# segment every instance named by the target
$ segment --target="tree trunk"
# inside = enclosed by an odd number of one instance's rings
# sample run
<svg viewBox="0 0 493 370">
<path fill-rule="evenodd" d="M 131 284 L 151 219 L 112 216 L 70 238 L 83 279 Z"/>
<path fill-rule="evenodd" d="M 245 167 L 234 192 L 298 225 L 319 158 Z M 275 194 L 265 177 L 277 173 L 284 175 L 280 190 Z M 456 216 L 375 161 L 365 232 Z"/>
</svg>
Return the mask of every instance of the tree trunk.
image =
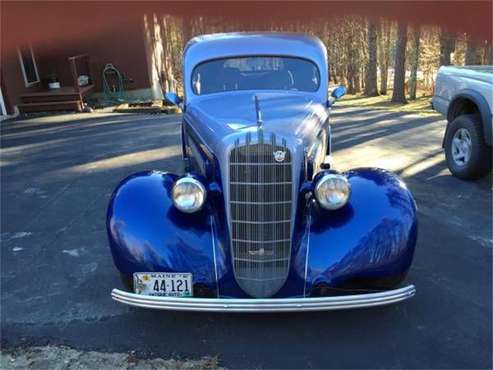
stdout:
<svg viewBox="0 0 493 370">
<path fill-rule="evenodd" d="M 440 66 L 445 65 L 450 65 L 451 63 L 451 53 L 454 52 L 455 48 L 455 37 L 449 34 L 448 34 L 443 30 L 442 29 L 440 36 Z"/>
<path fill-rule="evenodd" d="M 353 79 L 354 77 L 354 93 L 360 93 L 361 91 L 360 74 L 359 68 L 355 67 L 354 70 L 355 73 Z"/>
<path fill-rule="evenodd" d="M 346 40 L 345 50 L 346 48 L 348 62 L 347 63 L 347 68 L 348 90 L 348 94 L 356 94 L 356 79 L 355 77 L 356 73 L 354 63 L 354 54 L 353 41 L 352 32 L 350 31 Z"/>
<path fill-rule="evenodd" d="M 160 59 L 160 63 L 161 67 L 160 74 L 161 87 L 164 92 L 176 91 L 174 84 L 174 75 L 172 66 L 172 62 L 171 29 L 170 20 L 167 16 L 163 16 L 162 21 L 159 28 L 160 30 L 161 52 Z M 158 20 L 157 18 L 153 21 L 157 24 Z"/>
<path fill-rule="evenodd" d="M 388 76 L 389 63 L 390 49 L 390 36 L 391 26 L 390 22 L 386 20 L 382 20 L 382 24 L 380 30 L 380 47 L 379 54 L 380 76 L 380 94 L 385 95 L 387 94 Z"/>
<path fill-rule="evenodd" d="M 487 46 L 486 49 L 485 54 L 486 52 L 485 59 L 486 59 L 485 63 L 488 65 L 493 65 L 493 49 L 492 42 L 490 41 Z"/>
<path fill-rule="evenodd" d="M 377 26 L 374 20 L 370 20 L 368 28 L 368 63 L 366 67 L 365 90 L 365 96 L 378 96 L 377 83 Z"/>
<path fill-rule="evenodd" d="M 192 37 L 193 29 L 192 31 L 193 25 L 193 24 L 192 20 L 190 16 L 185 15 L 182 19 L 182 38 L 183 50 L 184 50 L 186 45 L 188 42 Z"/>
<path fill-rule="evenodd" d="M 412 49 L 413 53 L 411 59 L 411 65 L 410 67 L 411 71 L 409 83 L 409 96 L 410 100 L 416 100 L 417 82 L 417 73 L 419 61 L 420 47 L 420 29 L 419 25 L 414 27 L 413 38 Z"/>
<path fill-rule="evenodd" d="M 467 45 L 465 59 L 465 65 L 476 65 L 481 64 L 480 58 L 478 54 L 478 46 L 476 41 L 474 40 L 469 36 L 467 38 Z"/>
<path fill-rule="evenodd" d="M 335 85 L 338 85 L 339 82 L 338 81 L 337 72 L 336 67 L 333 67 L 331 71 L 331 74 L 330 74 Z"/>
<path fill-rule="evenodd" d="M 405 59 L 407 39 L 407 23 L 398 23 L 398 35 L 396 49 L 394 72 L 394 80 L 393 93 L 391 101 L 399 103 L 406 103 L 405 92 Z"/>
<path fill-rule="evenodd" d="M 348 64 L 347 73 L 347 77 L 348 93 L 351 94 L 355 94 L 355 86 L 354 75 L 351 64 Z"/>
<path fill-rule="evenodd" d="M 365 69 L 364 67 L 360 69 L 360 80 L 361 88 L 364 92 L 366 88 L 366 67 Z"/>
<path fill-rule="evenodd" d="M 345 41 L 344 50 L 346 57 L 346 66 L 348 85 L 348 93 L 353 94 L 359 93 L 361 90 L 361 69 L 362 60 L 361 53 L 361 47 L 360 43 L 361 39 L 360 33 L 361 29 L 359 25 L 359 19 L 350 19 L 345 24 L 347 28 L 347 33 L 345 36 Z"/>
</svg>

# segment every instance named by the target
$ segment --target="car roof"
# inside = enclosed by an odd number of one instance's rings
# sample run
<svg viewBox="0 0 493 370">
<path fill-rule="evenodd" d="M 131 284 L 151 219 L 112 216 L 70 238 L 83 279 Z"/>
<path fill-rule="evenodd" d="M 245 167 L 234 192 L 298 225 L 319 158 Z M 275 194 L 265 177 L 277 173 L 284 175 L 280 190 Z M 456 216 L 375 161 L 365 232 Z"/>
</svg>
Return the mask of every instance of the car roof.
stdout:
<svg viewBox="0 0 493 370">
<path fill-rule="evenodd" d="M 187 43 L 184 54 L 184 63 L 192 68 L 196 65 L 206 60 L 235 56 L 260 55 L 278 55 L 299 57 L 309 59 L 317 63 L 322 72 L 326 69 L 327 59 L 327 55 L 325 47 L 319 39 L 311 35 L 298 33 L 254 32 L 237 32 L 235 33 L 221 33 L 197 36 L 193 38 Z"/>
<path fill-rule="evenodd" d="M 306 34 L 294 33 L 259 32 L 242 32 L 240 33 L 225 33 L 197 36 L 190 40 L 185 48 L 183 59 L 183 78 L 186 101 L 189 102 L 198 97 L 193 94 L 191 77 L 195 67 L 204 61 L 230 57 L 253 56 L 283 56 L 303 58 L 314 62 L 318 67 L 321 79 L 320 87 L 316 94 L 321 101 L 327 101 L 328 75 L 327 52 L 323 43 L 317 38 Z"/>
</svg>

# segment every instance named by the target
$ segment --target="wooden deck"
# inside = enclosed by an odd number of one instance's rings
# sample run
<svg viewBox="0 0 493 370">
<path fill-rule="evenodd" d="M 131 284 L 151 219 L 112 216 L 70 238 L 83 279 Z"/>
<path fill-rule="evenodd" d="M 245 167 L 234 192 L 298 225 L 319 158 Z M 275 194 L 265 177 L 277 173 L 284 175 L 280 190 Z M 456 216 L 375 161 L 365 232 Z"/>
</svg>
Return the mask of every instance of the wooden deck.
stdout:
<svg viewBox="0 0 493 370">
<path fill-rule="evenodd" d="M 20 112 L 31 112 L 54 111 L 61 111 L 70 110 L 81 111 L 84 107 L 83 99 L 87 96 L 94 90 L 94 85 L 81 86 L 78 91 L 73 87 L 69 86 L 60 88 L 60 89 L 47 90 L 25 94 L 21 96 L 22 104 L 18 105 Z"/>
<path fill-rule="evenodd" d="M 90 68 L 89 57 L 87 54 L 83 54 L 70 57 L 67 59 L 69 64 L 73 82 L 73 86 L 65 86 L 58 89 L 40 91 L 27 93 L 21 96 L 22 104 L 18 104 L 19 112 L 25 112 L 62 111 L 70 110 L 81 111 L 84 109 L 84 98 L 90 94 L 94 89 L 93 81 Z M 79 86 L 79 78 L 82 74 L 88 76 L 90 84 L 85 86 Z M 78 68 L 86 66 L 82 71 Z"/>
<path fill-rule="evenodd" d="M 70 95 L 77 95 L 79 94 L 74 87 L 70 86 L 66 86 L 59 89 L 47 90 L 22 95 L 22 98 L 41 97 L 61 96 Z M 80 89 L 80 93 L 84 97 L 94 89 L 94 85 L 88 85 L 78 88 Z"/>
</svg>

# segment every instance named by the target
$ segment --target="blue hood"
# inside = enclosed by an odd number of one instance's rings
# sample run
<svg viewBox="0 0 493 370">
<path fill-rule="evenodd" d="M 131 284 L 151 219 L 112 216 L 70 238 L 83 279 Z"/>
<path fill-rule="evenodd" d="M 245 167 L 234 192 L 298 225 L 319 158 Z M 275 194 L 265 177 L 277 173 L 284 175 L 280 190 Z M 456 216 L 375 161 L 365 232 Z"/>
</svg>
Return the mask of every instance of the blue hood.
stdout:
<svg viewBox="0 0 493 370">
<path fill-rule="evenodd" d="M 327 117 L 326 108 L 316 100 L 316 95 L 311 95 L 304 92 L 262 92 L 242 91 L 240 92 L 228 92 L 204 96 L 188 104 L 184 118 L 192 126 L 212 152 L 218 155 L 224 153 L 238 135 L 243 135 L 249 131 L 255 132 L 257 128 L 256 114 L 254 96 L 257 95 L 262 116 L 264 132 L 273 132 L 277 135 L 283 137 L 296 146 L 302 144 L 306 147 L 313 141 Z"/>
</svg>

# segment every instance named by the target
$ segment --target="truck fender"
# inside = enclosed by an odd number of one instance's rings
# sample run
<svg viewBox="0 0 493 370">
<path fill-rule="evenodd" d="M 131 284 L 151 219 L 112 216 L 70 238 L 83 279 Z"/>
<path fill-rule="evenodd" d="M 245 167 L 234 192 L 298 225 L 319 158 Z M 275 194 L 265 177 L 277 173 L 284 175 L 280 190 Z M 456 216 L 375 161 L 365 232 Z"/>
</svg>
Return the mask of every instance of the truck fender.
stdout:
<svg viewBox="0 0 493 370">
<path fill-rule="evenodd" d="M 479 111 L 480 116 L 481 116 L 483 133 L 485 141 L 488 145 L 493 145 L 493 127 L 492 114 L 488 104 L 485 98 L 479 93 L 473 90 L 469 89 L 462 90 L 452 99 L 448 109 L 447 118 L 449 123 L 455 119 L 457 115 L 455 114 L 456 104 L 462 99 L 466 99 L 471 101 L 475 104 Z M 449 124 L 447 126 L 446 132 L 444 136 L 444 140 L 448 133 Z M 443 141 L 442 147 L 444 143 Z"/>
</svg>

